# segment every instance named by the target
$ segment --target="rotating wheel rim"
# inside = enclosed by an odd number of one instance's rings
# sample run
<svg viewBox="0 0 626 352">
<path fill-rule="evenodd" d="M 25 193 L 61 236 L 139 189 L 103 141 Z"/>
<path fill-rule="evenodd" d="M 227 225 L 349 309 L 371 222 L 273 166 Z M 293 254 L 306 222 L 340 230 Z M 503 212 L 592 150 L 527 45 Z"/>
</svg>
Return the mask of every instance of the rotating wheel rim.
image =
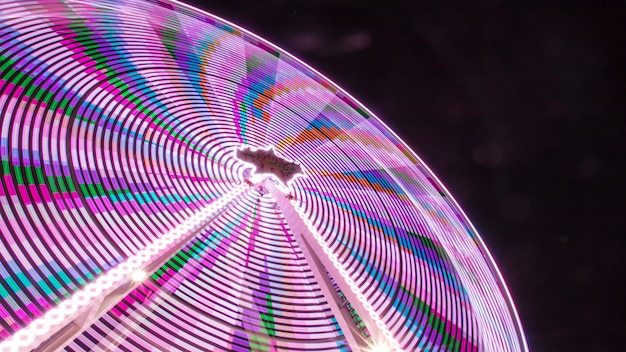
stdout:
<svg viewBox="0 0 626 352">
<path fill-rule="evenodd" d="M 104 298 L 144 267 L 148 276 L 87 325 L 67 346 L 74 350 L 98 348 L 259 349 L 366 349 L 378 344 L 408 350 L 527 350 L 523 332 L 508 291 L 488 251 L 454 199 L 417 155 L 369 110 L 322 75 L 279 48 L 226 21 L 175 1 L 66 1 L 36 1 L 17 4 L 2 2 L 0 42 L 0 83 L 2 183 L 2 288 L 0 329 L 2 348 L 50 341 L 50 336 L 94 307 L 98 291 Z M 236 149 L 272 147 L 279 158 L 302 165 L 303 173 L 287 185 L 293 199 L 285 202 L 278 193 L 259 194 L 259 187 L 273 188 L 272 176 L 245 184 L 249 164 L 235 157 Z M 353 297 L 339 308 L 335 299 Z M 160 257 L 179 244 L 167 261 Z M 346 319 L 339 318 L 337 309 L 349 312 Z M 36 334 L 31 342 L 18 338 Z M 303 233 L 292 231 L 302 225 Z"/>
</svg>

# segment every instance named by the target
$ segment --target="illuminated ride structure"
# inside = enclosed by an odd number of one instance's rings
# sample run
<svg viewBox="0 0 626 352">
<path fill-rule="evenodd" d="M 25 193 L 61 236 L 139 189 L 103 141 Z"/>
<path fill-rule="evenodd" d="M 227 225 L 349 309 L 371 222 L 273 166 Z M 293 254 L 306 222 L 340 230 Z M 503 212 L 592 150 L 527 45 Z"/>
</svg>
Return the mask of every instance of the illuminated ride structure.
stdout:
<svg viewBox="0 0 626 352">
<path fill-rule="evenodd" d="M 226 21 L 176 1 L 138 0 L 0 1 L 0 156 L 2 165 L 0 183 L 0 350 L 73 351 L 208 350 L 263 351 L 341 350 L 380 351 L 527 351 L 520 322 L 506 287 L 487 249 L 453 198 L 416 154 L 372 113 L 329 80 L 279 48 Z"/>
</svg>

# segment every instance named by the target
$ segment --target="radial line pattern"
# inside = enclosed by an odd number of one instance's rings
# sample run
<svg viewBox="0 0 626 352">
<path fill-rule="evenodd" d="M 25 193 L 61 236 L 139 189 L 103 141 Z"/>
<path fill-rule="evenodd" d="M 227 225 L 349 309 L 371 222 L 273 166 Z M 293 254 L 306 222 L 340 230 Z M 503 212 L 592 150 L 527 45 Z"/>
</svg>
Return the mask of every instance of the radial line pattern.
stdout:
<svg viewBox="0 0 626 352">
<path fill-rule="evenodd" d="M 9 341 L 98 281 L 194 215 L 245 182 L 251 167 L 234 156 L 237 149 L 274 147 L 276 154 L 301 165 L 305 174 L 289 183 L 294 205 L 321 238 L 312 248 L 336 260 L 344 275 L 332 278 L 342 285 L 352 281 L 393 344 L 404 350 L 481 351 L 522 351 L 527 349 L 521 325 L 506 286 L 480 237 L 447 190 L 413 152 L 371 112 L 329 80 L 279 48 L 226 21 L 176 1 L 144 0 L 96 1 L 30 0 L 17 2 L 0 1 L 0 206 L 0 340 Z M 214 350 L 350 350 L 344 331 L 331 311 L 332 300 L 324 294 L 281 210 L 271 196 L 250 190 L 133 291 L 66 346 L 67 350 L 147 349 Z"/>
</svg>

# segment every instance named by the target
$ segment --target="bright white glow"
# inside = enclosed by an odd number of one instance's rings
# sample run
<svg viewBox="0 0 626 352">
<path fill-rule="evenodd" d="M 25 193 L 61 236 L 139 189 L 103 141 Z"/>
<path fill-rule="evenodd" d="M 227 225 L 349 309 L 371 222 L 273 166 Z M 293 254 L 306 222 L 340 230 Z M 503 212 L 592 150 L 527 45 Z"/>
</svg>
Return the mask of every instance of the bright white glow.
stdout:
<svg viewBox="0 0 626 352">
<path fill-rule="evenodd" d="M 211 219 L 212 215 L 222 207 L 228 204 L 228 200 L 234 199 L 250 186 L 243 184 L 236 187 L 214 202 L 198 211 L 168 232 L 162 235 L 122 263 L 98 277 L 84 288 L 45 313 L 45 314 L 0 343 L 0 352 L 19 351 L 27 348 L 36 340 L 61 323 L 65 324 L 70 320 L 75 318 L 71 315 L 90 304 L 94 298 L 104 295 L 122 281 L 130 279 L 136 282 L 143 281 L 149 274 L 140 268 L 146 265 L 164 249 L 169 247 L 190 231 L 206 225 Z"/>
<path fill-rule="evenodd" d="M 148 275 L 145 271 L 141 270 L 135 270 L 132 274 L 131 279 L 136 282 L 141 282 L 145 280 Z"/>
<path fill-rule="evenodd" d="M 368 347 L 366 351 L 371 352 L 389 352 L 393 351 L 393 349 L 389 347 L 386 343 L 382 342 L 377 342 L 372 345 Z"/>
</svg>

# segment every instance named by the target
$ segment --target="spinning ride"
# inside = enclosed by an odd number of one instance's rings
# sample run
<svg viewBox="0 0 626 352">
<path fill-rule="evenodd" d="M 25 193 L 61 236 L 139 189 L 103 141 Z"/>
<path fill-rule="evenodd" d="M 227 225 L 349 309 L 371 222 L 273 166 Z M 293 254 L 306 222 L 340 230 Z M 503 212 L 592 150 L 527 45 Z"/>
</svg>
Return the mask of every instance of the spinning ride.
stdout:
<svg viewBox="0 0 626 352">
<path fill-rule="evenodd" d="M 479 236 L 450 194 L 414 153 L 371 112 L 329 80 L 279 48 L 226 21 L 176 1 L 112 0 L 50 1 L 0 1 L 0 158 L 2 165 L 0 184 L 0 350 L 8 350 L 263 350 L 356 350 L 527 351 L 521 326 L 503 280 Z"/>
</svg>

